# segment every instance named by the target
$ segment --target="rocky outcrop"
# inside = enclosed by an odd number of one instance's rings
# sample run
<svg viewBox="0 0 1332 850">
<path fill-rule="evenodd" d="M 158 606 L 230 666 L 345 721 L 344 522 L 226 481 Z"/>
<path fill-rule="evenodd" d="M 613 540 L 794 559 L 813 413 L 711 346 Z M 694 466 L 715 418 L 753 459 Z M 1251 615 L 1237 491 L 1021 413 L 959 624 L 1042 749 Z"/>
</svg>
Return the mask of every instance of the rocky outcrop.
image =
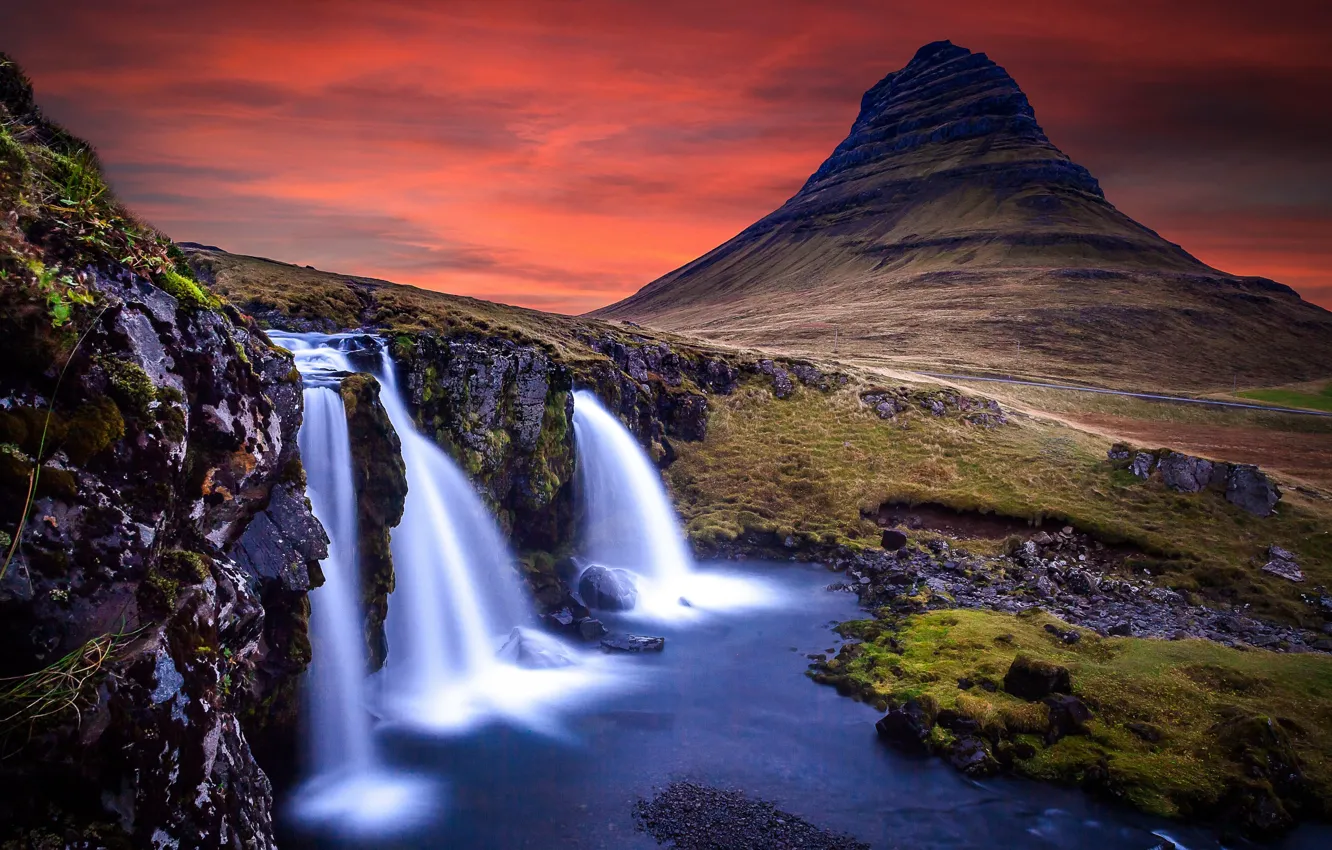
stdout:
<svg viewBox="0 0 1332 850">
<path fill-rule="evenodd" d="M 579 384 L 593 391 L 610 410 L 616 412 L 660 466 L 668 466 L 676 457 L 670 440 L 698 441 L 706 438 L 709 408 L 708 395 L 729 395 L 738 385 L 740 371 L 724 359 L 692 351 L 680 352 L 665 344 L 638 338 L 623 339 L 605 336 L 584 339 L 592 349 L 606 356 L 607 361 L 583 365 L 578 368 L 577 377 Z"/>
<path fill-rule="evenodd" d="M 341 380 L 340 391 L 347 419 L 353 468 L 353 481 L 357 497 L 357 525 L 359 541 L 360 603 L 365 615 L 365 635 L 369 667 L 372 672 L 382 668 L 387 652 L 387 642 L 384 629 L 389 595 L 394 590 L 394 572 L 390 541 L 390 532 L 402 520 L 408 488 L 400 441 L 379 398 L 380 386 L 376 378 L 368 374 L 356 374 Z"/>
<path fill-rule="evenodd" d="M 496 513 L 502 527 L 518 549 L 554 550 L 565 540 L 572 513 L 571 483 L 574 469 L 572 421 L 572 372 L 542 348 L 497 337 L 443 337 L 429 333 L 397 337 L 391 351 L 403 374 L 407 400 L 422 432 L 456 458 Z"/>
<path fill-rule="evenodd" d="M 1005 555 L 976 555 L 937 538 L 922 546 L 912 542 L 894 551 L 828 546 L 793 550 L 772 537 L 754 534 L 698 552 L 705 557 L 757 557 L 819 561 L 845 577 L 831 587 L 856 593 L 867 608 L 905 614 L 946 608 L 981 608 L 1015 614 L 1041 608 L 1067 622 L 1105 636 L 1128 636 L 1164 639 L 1202 638 L 1228 646 L 1251 646 L 1287 652 L 1332 651 L 1332 596 L 1322 592 L 1308 597 L 1308 609 L 1300 619 L 1310 627 L 1301 628 L 1261 618 L 1243 606 L 1223 605 L 1220 599 L 1210 604 L 1155 583 L 1147 575 L 1125 574 L 1125 554 L 1066 527 L 1056 533 L 1037 531 Z M 1079 639 L 1076 629 L 1059 636 L 1068 644 Z"/>
<path fill-rule="evenodd" d="M 948 390 L 917 388 L 901 386 L 894 388 L 871 388 L 860 393 L 861 402 L 870 408 L 880 419 L 895 420 L 899 414 L 917 409 L 936 417 L 943 417 L 951 414 L 959 416 L 963 421 L 986 428 L 991 428 L 1008 424 L 1008 420 L 1001 406 L 995 400 L 969 396 Z"/>
<path fill-rule="evenodd" d="M 321 580 L 317 566 L 327 543 L 302 494 L 296 439 L 302 409 L 299 383 L 291 359 L 239 314 L 187 304 L 120 267 L 109 266 L 84 272 L 95 300 L 78 343 L 21 311 L 3 311 L 6 344 L 24 355 L 0 365 L 0 435 L 5 461 L 0 477 L 0 509 L 6 523 L 22 515 L 30 474 L 37 476 L 36 498 L 22 525 L 4 530 L 20 540 L 0 582 L 0 675 L 22 677 L 28 688 L 0 688 L 9 758 L 0 762 L 0 833 L 41 846 L 78 833 L 93 846 L 272 847 L 271 788 L 246 739 L 252 731 L 262 738 L 293 717 L 295 681 L 309 660 L 306 590 Z"/>
<path fill-rule="evenodd" d="M 1135 449 L 1123 443 L 1116 443 L 1108 452 L 1108 461 L 1118 468 L 1129 470 L 1134 476 L 1145 480 L 1157 475 L 1165 486 L 1183 493 L 1197 493 L 1207 490 L 1223 493 L 1227 501 L 1255 516 L 1268 516 L 1274 513 L 1282 492 L 1256 465 L 1226 463 L 1189 455 L 1167 449 L 1152 451 Z"/>
</svg>

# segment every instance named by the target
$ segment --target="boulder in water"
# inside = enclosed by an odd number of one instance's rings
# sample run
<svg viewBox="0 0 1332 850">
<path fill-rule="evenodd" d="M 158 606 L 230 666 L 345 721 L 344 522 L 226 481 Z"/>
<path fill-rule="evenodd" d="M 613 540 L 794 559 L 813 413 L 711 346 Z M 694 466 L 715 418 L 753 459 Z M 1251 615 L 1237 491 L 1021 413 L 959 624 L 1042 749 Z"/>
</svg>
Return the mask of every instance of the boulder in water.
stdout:
<svg viewBox="0 0 1332 850">
<path fill-rule="evenodd" d="M 500 659 L 520 667 L 531 669 L 551 669 L 572 666 L 574 662 L 559 642 L 549 637 L 515 627 L 497 654 Z"/>
<path fill-rule="evenodd" d="M 604 624 L 598 619 L 588 617 L 581 620 L 577 623 L 578 634 L 585 640 L 595 640 L 607 634 L 608 630 Z"/>
<path fill-rule="evenodd" d="M 578 590 L 584 604 L 590 607 L 605 610 L 631 610 L 637 605 L 638 592 L 633 576 L 629 571 L 594 564 L 584 570 L 579 578 Z"/>
<path fill-rule="evenodd" d="M 601 648 L 607 652 L 630 652 L 634 653 L 647 652 L 661 652 L 664 648 L 664 637 L 632 635 L 612 635 L 601 640 Z"/>
</svg>

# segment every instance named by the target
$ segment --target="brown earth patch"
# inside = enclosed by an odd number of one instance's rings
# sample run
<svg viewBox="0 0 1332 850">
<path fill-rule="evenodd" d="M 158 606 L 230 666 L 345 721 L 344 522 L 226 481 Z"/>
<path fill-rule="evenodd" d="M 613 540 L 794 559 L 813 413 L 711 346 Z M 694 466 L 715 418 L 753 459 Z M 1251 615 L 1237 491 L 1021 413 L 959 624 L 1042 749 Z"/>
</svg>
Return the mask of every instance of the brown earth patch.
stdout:
<svg viewBox="0 0 1332 850">
<path fill-rule="evenodd" d="M 1251 463 L 1314 485 L 1332 486 L 1332 434 L 1280 431 L 1264 428 L 1208 425 L 1137 419 L 1105 414 L 1064 414 L 1061 418 L 1077 426 L 1138 445 L 1167 447 L 1184 452 L 1237 463 Z"/>
</svg>

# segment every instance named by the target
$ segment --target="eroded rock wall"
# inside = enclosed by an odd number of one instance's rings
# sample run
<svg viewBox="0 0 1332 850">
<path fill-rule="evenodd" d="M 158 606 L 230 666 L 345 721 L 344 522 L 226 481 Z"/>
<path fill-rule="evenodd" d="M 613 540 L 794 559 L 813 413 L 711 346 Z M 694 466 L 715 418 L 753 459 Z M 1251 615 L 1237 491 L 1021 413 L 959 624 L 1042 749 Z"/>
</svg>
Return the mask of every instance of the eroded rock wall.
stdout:
<svg viewBox="0 0 1332 850">
<path fill-rule="evenodd" d="M 5 758 L 0 763 L 0 834 L 33 843 L 88 841 L 90 846 L 272 847 L 272 790 L 246 739 L 253 722 L 261 736 L 294 718 L 295 681 L 310 659 L 307 592 L 317 582 L 327 540 L 304 499 L 296 439 L 302 408 L 299 381 L 290 358 L 238 313 L 190 306 L 123 270 L 88 270 L 98 300 L 83 340 L 27 311 L 3 311 L 6 344 L 23 353 L 0 364 L 0 529 L 21 541 L 0 582 L 0 676 L 23 677 L 26 688 L 2 690 Z M 20 528 L 31 474 L 40 463 L 35 501 Z"/>
<path fill-rule="evenodd" d="M 370 671 L 382 668 L 387 652 L 384 625 L 388 608 L 388 597 L 395 585 L 390 539 L 392 530 L 402 519 L 408 487 L 400 440 L 380 400 L 380 384 L 373 375 L 357 373 L 342 380 L 340 388 L 348 423 L 353 466 L 353 479 L 356 491 L 359 544 L 360 602 L 365 615 L 365 637 Z"/>
</svg>

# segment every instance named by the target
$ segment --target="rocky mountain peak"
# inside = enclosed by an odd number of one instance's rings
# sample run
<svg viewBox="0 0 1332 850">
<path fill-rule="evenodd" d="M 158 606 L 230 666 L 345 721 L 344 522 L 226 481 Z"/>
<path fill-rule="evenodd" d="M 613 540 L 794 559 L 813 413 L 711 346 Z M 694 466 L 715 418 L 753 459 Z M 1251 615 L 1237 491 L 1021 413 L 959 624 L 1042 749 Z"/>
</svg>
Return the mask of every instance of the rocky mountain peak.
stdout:
<svg viewBox="0 0 1332 850">
<path fill-rule="evenodd" d="M 964 163 L 1034 161 L 1053 165 L 1059 179 L 1072 187 L 1103 197 L 1098 183 L 1085 169 L 1070 162 L 1046 137 L 1025 94 L 1007 71 L 984 55 L 943 40 L 922 46 L 904 68 L 888 74 L 864 94 L 858 115 L 849 134 L 805 184 L 804 191 L 886 170 L 926 175 L 944 167 L 955 168 L 960 155 Z"/>
</svg>

